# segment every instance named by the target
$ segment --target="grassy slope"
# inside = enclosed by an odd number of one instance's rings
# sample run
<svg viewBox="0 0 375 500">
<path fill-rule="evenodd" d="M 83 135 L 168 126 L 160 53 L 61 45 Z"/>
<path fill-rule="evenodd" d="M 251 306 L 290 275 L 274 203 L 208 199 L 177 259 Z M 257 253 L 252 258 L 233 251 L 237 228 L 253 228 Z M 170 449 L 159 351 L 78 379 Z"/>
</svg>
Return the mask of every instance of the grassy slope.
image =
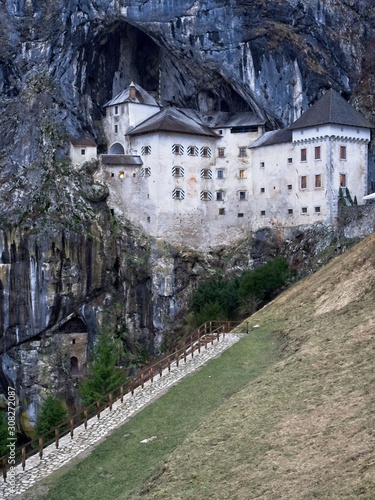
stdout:
<svg viewBox="0 0 375 500">
<path fill-rule="evenodd" d="M 53 479 L 48 499 L 78 498 L 163 499 L 290 499 L 319 498 L 336 499 L 375 499 L 375 234 L 313 275 L 289 289 L 271 304 L 251 318 L 252 324 L 261 326 L 217 360 L 184 381 L 119 430 L 88 458 L 59 479 Z M 140 447 L 139 440 L 158 434 L 158 439 L 147 445 L 147 451 Z"/>
</svg>

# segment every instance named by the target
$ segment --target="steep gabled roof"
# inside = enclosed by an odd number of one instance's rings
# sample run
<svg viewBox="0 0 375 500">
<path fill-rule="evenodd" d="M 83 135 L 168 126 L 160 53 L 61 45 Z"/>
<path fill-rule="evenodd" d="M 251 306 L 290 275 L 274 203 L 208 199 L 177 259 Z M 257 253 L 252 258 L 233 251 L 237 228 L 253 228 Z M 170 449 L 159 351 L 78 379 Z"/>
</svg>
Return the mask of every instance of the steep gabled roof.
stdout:
<svg viewBox="0 0 375 500">
<path fill-rule="evenodd" d="M 288 128 L 286 129 L 282 129 L 274 131 L 265 132 L 263 135 L 256 140 L 252 144 L 249 148 L 254 148 L 290 142 L 292 142 L 292 131 Z"/>
<path fill-rule="evenodd" d="M 147 119 L 128 133 L 130 135 L 137 135 L 154 132 L 170 132 L 195 135 L 218 137 L 219 136 L 196 119 L 194 119 L 182 110 L 177 108 L 166 108 L 158 113 Z"/>
<path fill-rule="evenodd" d="M 93 139 L 86 137 L 75 138 L 71 137 L 70 140 L 71 144 L 78 147 L 80 146 L 84 146 L 97 147 L 97 145 Z"/>
<path fill-rule="evenodd" d="M 147 92 L 141 87 L 139 85 L 132 82 L 131 85 L 111 100 L 106 103 L 103 107 L 107 107 L 124 103 L 129 102 L 149 105 L 154 106 L 158 106 L 157 101 Z M 136 87 L 135 88 L 135 98 L 130 97 L 130 86 Z"/>
<path fill-rule="evenodd" d="M 320 125 L 331 124 L 343 125 L 364 128 L 372 128 L 373 126 L 365 117 L 354 108 L 342 97 L 338 93 L 332 89 L 330 89 L 299 118 L 288 128 L 291 130 L 315 127 Z"/>
</svg>

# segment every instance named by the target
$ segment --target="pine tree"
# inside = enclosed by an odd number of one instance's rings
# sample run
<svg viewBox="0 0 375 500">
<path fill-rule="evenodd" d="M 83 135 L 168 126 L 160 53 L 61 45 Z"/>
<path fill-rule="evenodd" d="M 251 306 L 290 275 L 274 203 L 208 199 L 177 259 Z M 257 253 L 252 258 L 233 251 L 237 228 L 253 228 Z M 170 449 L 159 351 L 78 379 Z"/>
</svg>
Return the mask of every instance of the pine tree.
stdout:
<svg viewBox="0 0 375 500">
<path fill-rule="evenodd" d="M 116 366 L 121 350 L 120 343 L 111 334 L 108 328 L 102 328 L 98 335 L 97 341 L 94 346 L 93 361 L 89 366 L 90 376 L 82 382 L 80 389 L 80 393 L 84 404 L 86 406 L 97 400 L 102 398 L 119 386 L 123 381 L 123 374 L 117 370 Z"/>
</svg>

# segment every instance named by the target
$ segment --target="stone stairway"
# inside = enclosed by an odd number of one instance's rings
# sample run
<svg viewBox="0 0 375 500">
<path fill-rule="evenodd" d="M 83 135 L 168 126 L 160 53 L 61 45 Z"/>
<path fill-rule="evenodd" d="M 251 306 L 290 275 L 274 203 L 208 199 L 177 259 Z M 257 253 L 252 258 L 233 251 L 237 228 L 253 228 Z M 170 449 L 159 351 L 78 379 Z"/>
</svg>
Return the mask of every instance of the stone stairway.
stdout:
<svg viewBox="0 0 375 500">
<path fill-rule="evenodd" d="M 186 361 L 180 360 L 177 367 L 176 362 L 171 363 L 170 370 L 164 369 L 161 375 L 154 376 L 153 383 L 149 380 L 144 384 L 144 388 L 138 387 L 133 394 L 129 393 L 124 396 L 123 403 L 119 400 L 114 403 L 111 412 L 108 408 L 100 414 L 100 420 L 95 416 L 88 421 L 86 430 L 83 424 L 75 429 L 73 438 L 68 434 L 60 439 L 58 450 L 53 443 L 44 449 L 42 460 L 37 454 L 27 459 L 24 472 L 21 465 L 15 466 L 15 476 L 10 474 L 7 482 L 0 485 L 0 498 L 21 499 L 24 492 L 34 484 L 73 459 L 89 452 L 116 428 L 123 424 L 130 418 L 184 377 L 220 354 L 239 340 L 244 334 L 238 333 L 234 334 L 227 334 L 218 340 L 214 334 L 205 342 L 201 340 L 200 351 L 199 353 L 197 343 L 192 357 L 191 349 L 187 354 Z"/>
</svg>

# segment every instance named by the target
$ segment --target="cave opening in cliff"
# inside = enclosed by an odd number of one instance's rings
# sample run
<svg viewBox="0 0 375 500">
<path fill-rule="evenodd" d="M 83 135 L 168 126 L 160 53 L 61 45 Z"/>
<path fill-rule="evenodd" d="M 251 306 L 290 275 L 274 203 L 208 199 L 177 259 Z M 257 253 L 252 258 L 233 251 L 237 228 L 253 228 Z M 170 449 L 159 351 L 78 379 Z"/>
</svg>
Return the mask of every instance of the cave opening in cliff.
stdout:
<svg viewBox="0 0 375 500">
<path fill-rule="evenodd" d="M 100 109 L 103 104 L 122 91 L 133 81 L 141 86 L 150 93 L 158 92 L 159 82 L 160 49 L 154 41 L 142 31 L 125 22 L 117 22 L 109 28 L 90 44 L 87 71 L 87 82 L 92 99 Z"/>
</svg>

